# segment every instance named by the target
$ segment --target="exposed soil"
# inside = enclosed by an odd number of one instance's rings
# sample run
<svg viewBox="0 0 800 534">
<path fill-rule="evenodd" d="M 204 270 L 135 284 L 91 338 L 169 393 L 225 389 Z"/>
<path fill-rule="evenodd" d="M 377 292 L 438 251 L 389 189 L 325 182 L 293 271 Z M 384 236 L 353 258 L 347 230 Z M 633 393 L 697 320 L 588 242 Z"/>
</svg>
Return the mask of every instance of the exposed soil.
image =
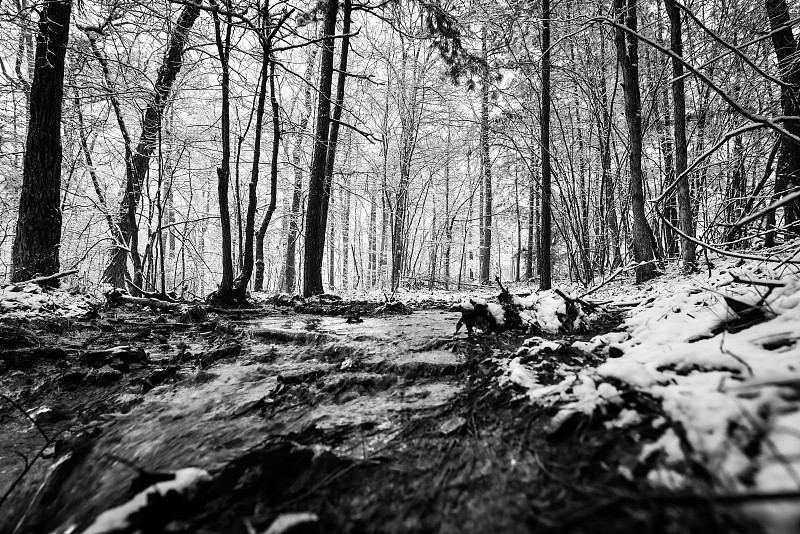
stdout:
<svg viewBox="0 0 800 534">
<path fill-rule="evenodd" d="M 640 425 L 619 430 L 582 416 L 554 425 L 555 408 L 534 407 L 511 386 L 499 386 L 500 363 L 514 353 L 527 335 L 509 332 L 472 337 L 451 335 L 459 315 L 429 308 L 407 315 L 398 307 L 336 301 L 295 308 L 282 301 L 236 314 L 159 315 L 128 308 L 110 309 L 92 320 L 5 324 L 0 331 L 0 391 L 8 397 L 0 400 L 0 497 L 13 490 L 0 509 L 0 532 L 63 532 L 74 525 L 79 533 L 103 511 L 124 502 L 165 473 L 188 467 L 205 468 L 213 477 L 188 499 L 166 493 L 136 518 L 135 530 L 146 532 L 263 532 L 280 513 L 310 511 L 320 516 L 315 532 L 706 532 L 711 527 L 727 531 L 724 519 L 708 507 L 632 498 L 648 488 L 621 475 L 619 467 L 632 464 L 659 408 L 642 398 L 625 399 L 646 415 Z M 563 349 L 540 354 L 536 363 L 540 380 L 547 384 L 549 369 L 566 365 L 578 369 L 602 363 L 603 357 Z M 620 318 L 610 316 L 594 333 L 613 330 Z M 26 409 L 39 428 L 20 412 Z"/>
</svg>

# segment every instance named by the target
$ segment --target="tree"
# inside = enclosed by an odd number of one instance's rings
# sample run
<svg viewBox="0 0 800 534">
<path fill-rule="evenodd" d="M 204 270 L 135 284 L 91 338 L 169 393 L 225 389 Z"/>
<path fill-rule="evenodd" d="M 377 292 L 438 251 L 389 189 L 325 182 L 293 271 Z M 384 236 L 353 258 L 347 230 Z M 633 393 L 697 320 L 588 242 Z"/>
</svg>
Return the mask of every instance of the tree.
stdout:
<svg viewBox="0 0 800 534">
<path fill-rule="evenodd" d="M 550 110 L 551 99 L 550 84 L 551 57 L 550 32 L 551 19 L 550 0 L 542 0 L 542 49 L 541 70 L 542 88 L 540 121 L 541 125 L 541 186 L 542 190 L 540 211 L 541 217 L 539 237 L 540 253 L 539 257 L 540 275 L 540 290 L 550 289 L 552 284 L 551 245 L 551 204 L 552 200 L 551 179 Z"/>
<path fill-rule="evenodd" d="M 34 74 L 30 89 L 30 116 L 23 167 L 23 183 L 13 248 L 13 264 L 12 281 L 19 281 L 31 278 L 37 274 L 46 275 L 56 273 L 59 269 L 59 253 L 62 219 L 60 207 L 61 167 L 62 156 L 61 125 L 65 60 L 72 4 L 71 0 L 46 0 L 41 8 L 36 44 Z"/>
<path fill-rule="evenodd" d="M 306 215 L 306 234 L 304 254 L 304 263 L 303 296 L 309 296 L 323 293 L 322 276 L 322 263 L 324 250 L 326 223 L 325 193 L 326 183 L 326 165 L 330 140 L 329 133 L 331 122 L 331 86 L 333 70 L 334 48 L 334 39 L 338 9 L 338 2 L 328 2 L 325 8 L 319 82 L 319 93 L 309 185 L 308 204 Z"/>
<path fill-rule="evenodd" d="M 678 57 L 671 57 L 673 81 L 672 85 L 673 107 L 673 117 L 675 161 L 675 176 L 685 175 L 688 164 L 688 146 L 686 132 L 686 105 L 683 63 L 680 58 L 683 54 L 683 48 L 680 12 L 675 0 L 664 0 L 665 7 L 670 23 L 670 48 Z M 681 239 L 681 259 L 684 269 L 691 270 L 695 268 L 696 261 L 695 244 L 688 238 L 694 237 L 694 220 L 693 222 L 689 181 L 687 176 L 683 176 L 678 183 L 677 190 L 678 214 L 681 231 L 689 237 Z"/>
<path fill-rule="evenodd" d="M 800 113 L 800 65 L 796 59 L 800 51 L 800 43 L 796 40 L 791 28 L 789 11 L 786 0 L 764 0 L 772 31 L 772 41 L 777 58 L 781 80 L 785 83 L 780 87 L 782 115 L 792 118 L 785 120 L 786 130 L 794 136 L 800 136 L 800 121 L 796 118 Z M 796 141 L 784 136 L 781 141 L 775 184 L 775 198 L 780 198 L 790 192 L 795 191 L 800 187 L 800 147 Z M 790 227 L 800 221 L 800 200 L 796 200 L 784 206 L 784 220 L 786 225 Z M 800 229 L 791 227 L 790 232 L 794 234 L 800 233 Z"/>
<path fill-rule="evenodd" d="M 643 142 L 640 92 L 639 85 L 639 68 L 638 41 L 635 35 L 628 33 L 623 27 L 635 33 L 637 29 L 637 19 L 636 0 L 614 0 L 614 13 L 616 22 L 615 37 L 618 61 L 622 70 L 626 121 L 628 126 L 629 142 L 629 186 L 633 224 L 633 244 L 634 258 L 637 263 L 636 272 L 637 284 L 655 277 L 656 273 L 650 230 L 645 216 L 642 162 Z"/>
<path fill-rule="evenodd" d="M 283 291 L 291 293 L 295 290 L 296 276 L 296 252 L 297 242 L 300 231 L 299 221 L 303 186 L 303 170 L 301 164 L 301 158 L 303 147 L 303 137 L 313 110 L 313 100 L 310 82 L 313 73 L 314 62 L 316 55 L 316 49 L 312 49 L 308 54 L 303 78 L 309 82 L 305 87 L 300 120 L 295 137 L 292 155 L 292 164 L 294 168 L 294 183 L 288 225 L 288 231 L 285 256 L 285 267 Z M 260 290 L 262 286 L 260 282 L 263 278 L 264 263 L 263 258 L 263 244 L 266 227 L 262 224 L 257 237 L 257 254 L 261 254 L 257 262 L 257 267 L 255 289 Z"/>
<path fill-rule="evenodd" d="M 125 287 L 127 275 L 127 260 L 130 255 L 134 268 L 134 282 L 137 286 L 142 287 L 142 264 L 138 249 L 138 235 L 137 210 L 146 176 L 149 170 L 150 160 L 154 153 L 161 130 L 164 111 L 169 103 L 175 82 L 183 64 L 183 56 L 189 37 L 189 32 L 201 12 L 198 4 L 187 4 L 183 9 L 173 29 L 143 115 L 141 131 L 137 145 L 133 147 L 131 138 L 118 104 L 114 103 L 114 89 L 111 85 L 102 56 L 95 53 L 106 75 L 105 81 L 123 138 L 124 145 L 126 174 L 124 195 L 120 204 L 119 225 L 126 249 L 119 245 L 114 249 L 103 276 L 103 280 L 117 287 Z M 90 31 L 101 30 L 105 28 L 86 29 Z M 107 21 L 113 18 L 113 12 Z"/>
<path fill-rule="evenodd" d="M 216 46 L 221 68 L 221 122 L 222 156 L 221 165 L 217 167 L 218 187 L 218 201 L 220 218 L 222 229 L 222 278 L 218 291 L 218 300 L 223 304 L 232 304 L 235 298 L 232 255 L 232 245 L 228 196 L 231 172 L 230 165 L 230 64 L 232 23 L 229 2 L 226 2 L 226 21 L 224 37 L 222 31 L 220 16 L 216 11 L 212 13 Z"/>
<path fill-rule="evenodd" d="M 492 239 L 492 222 L 493 200 L 491 163 L 490 154 L 489 123 L 489 76 L 488 68 L 483 74 L 481 82 L 481 91 L 480 98 L 481 102 L 480 119 L 480 145 L 483 202 L 482 209 L 483 214 L 481 224 L 482 230 L 480 256 L 480 280 L 482 284 L 490 284 L 490 278 Z M 482 57 L 485 62 L 487 59 L 487 34 L 486 25 L 484 24 L 481 34 Z"/>
</svg>

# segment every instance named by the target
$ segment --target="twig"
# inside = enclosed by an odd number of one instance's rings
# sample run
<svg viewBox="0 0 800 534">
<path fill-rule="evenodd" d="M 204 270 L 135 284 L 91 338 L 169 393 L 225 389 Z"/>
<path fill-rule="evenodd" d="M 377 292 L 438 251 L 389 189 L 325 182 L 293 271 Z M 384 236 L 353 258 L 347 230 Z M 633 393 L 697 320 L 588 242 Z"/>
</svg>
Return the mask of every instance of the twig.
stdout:
<svg viewBox="0 0 800 534">
<path fill-rule="evenodd" d="M 612 281 L 621 274 L 627 271 L 634 269 L 636 266 L 636 264 L 629 264 L 628 266 L 620 267 L 605 280 L 599 284 L 590 289 L 579 296 L 577 300 L 583 299 L 585 297 L 595 292 L 603 287 Z"/>
<path fill-rule="evenodd" d="M 714 252 L 720 255 L 748 260 L 786 264 L 790 264 L 795 265 L 800 263 L 798 260 L 783 259 L 751 254 L 743 254 L 721 249 L 714 245 L 705 242 L 687 234 L 678 228 L 673 224 L 662 214 L 660 210 L 656 208 L 654 211 L 664 224 L 681 237 L 703 248 Z M 709 272 L 712 270 L 709 265 Z"/>
<path fill-rule="evenodd" d="M 800 191 L 796 191 L 773 202 L 768 206 L 757 212 L 741 219 L 733 225 L 735 228 L 739 228 L 752 221 L 762 217 L 773 211 L 777 210 L 779 208 L 800 198 Z"/>
<path fill-rule="evenodd" d="M 769 279 L 755 279 L 748 277 L 735 274 L 731 274 L 733 282 L 740 283 L 757 286 L 762 286 L 772 288 L 784 287 L 786 283 L 779 280 Z"/>
<path fill-rule="evenodd" d="M 19 411 L 31 422 L 47 442 L 49 437 L 35 419 L 18 403 L 6 395 L 1 393 L 0 392 L 0 397 L 16 408 Z"/>
<path fill-rule="evenodd" d="M 724 347 L 725 336 L 723 335 L 720 339 L 720 351 L 724 354 L 729 356 L 734 359 L 746 368 L 749 373 L 750 377 L 754 377 L 754 372 L 751 366 L 742 358 Z"/>
<path fill-rule="evenodd" d="M 0 498 L 0 509 L 5 502 L 37 461 L 57 438 L 62 433 L 71 427 L 68 426 L 57 433 L 54 436 L 50 437 L 24 408 L 18 403 L 6 395 L 0 392 L 0 397 L 8 402 L 24 415 L 36 428 L 45 440 L 45 444 L 32 459 L 28 460 L 27 456 L 18 452 L 17 454 L 22 457 L 24 464 L 23 470 L 11 484 L 6 491 Z"/>
</svg>

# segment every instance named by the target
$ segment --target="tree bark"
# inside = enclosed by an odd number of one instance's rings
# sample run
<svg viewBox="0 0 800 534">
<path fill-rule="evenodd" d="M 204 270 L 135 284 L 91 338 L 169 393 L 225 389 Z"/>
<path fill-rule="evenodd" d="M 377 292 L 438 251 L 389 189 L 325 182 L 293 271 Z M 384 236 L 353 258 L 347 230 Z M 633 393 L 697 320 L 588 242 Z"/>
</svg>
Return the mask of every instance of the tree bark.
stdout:
<svg viewBox="0 0 800 534">
<path fill-rule="evenodd" d="M 328 2 L 325 11 L 319 83 L 319 91 L 313 155 L 312 159 L 306 217 L 306 231 L 303 272 L 303 295 L 307 297 L 324 292 L 322 281 L 322 264 L 324 252 L 326 221 L 325 195 L 326 167 L 331 117 L 331 86 L 333 70 L 334 40 L 338 7 L 338 2 Z"/>
<path fill-rule="evenodd" d="M 527 253 L 525 263 L 525 279 L 529 282 L 533 279 L 535 262 L 534 258 L 537 249 L 536 224 L 538 220 L 537 205 L 537 181 L 535 175 L 531 172 L 528 185 L 528 217 L 527 240 Z M 531 162 L 531 167 L 533 170 L 533 162 Z"/>
<path fill-rule="evenodd" d="M 262 56 L 261 80 L 258 95 L 254 136 L 254 151 L 250 182 L 248 188 L 249 195 L 246 215 L 244 257 L 240 283 L 237 287 L 237 301 L 245 302 L 246 290 L 252 274 L 254 265 L 253 250 L 253 244 L 255 229 L 255 215 L 257 203 L 257 187 L 259 176 L 261 146 L 267 91 L 267 79 L 269 84 L 269 95 L 272 111 L 272 147 L 270 167 L 270 200 L 258 230 L 256 253 L 261 266 L 261 285 L 263 285 L 263 242 L 268 227 L 276 208 L 278 165 L 278 160 L 280 145 L 280 138 L 279 105 L 277 99 L 275 85 L 275 65 L 271 58 L 270 43 L 262 43 Z"/>
<path fill-rule="evenodd" d="M 540 253 L 539 257 L 540 267 L 540 290 L 550 289 L 552 284 L 551 243 L 551 203 L 552 199 L 551 182 L 550 123 L 551 92 L 550 83 L 551 58 L 550 43 L 550 0 L 542 0 L 542 57 L 541 62 L 542 89 L 540 121 L 541 125 L 541 166 L 542 170 L 541 183 L 542 190 L 541 201 L 541 215 L 539 239 Z"/>
<path fill-rule="evenodd" d="M 350 213 L 351 203 L 349 178 L 345 176 L 342 190 L 341 191 L 343 197 L 342 201 L 341 220 L 341 227 L 342 245 L 341 252 L 342 274 L 342 282 L 341 287 L 346 291 L 349 287 L 349 259 L 350 237 Z"/>
<path fill-rule="evenodd" d="M 263 291 L 264 271 L 264 241 L 268 227 L 275 210 L 277 193 L 278 167 L 278 155 L 281 137 L 279 113 L 280 109 L 275 86 L 275 61 L 270 61 L 269 77 L 270 81 L 270 99 L 272 110 L 273 134 L 270 173 L 270 202 L 259 227 L 256 237 L 256 270 L 254 284 L 254 291 Z M 291 272 L 287 263 L 284 274 L 284 287 L 287 292 L 293 291 L 295 274 L 294 265 L 294 246 L 298 232 L 297 223 L 297 214 L 299 207 L 302 188 L 301 179 L 302 173 L 297 166 L 295 171 L 300 174 L 300 178 L 295 181 L 291 208 L 292 212 L 289 216 L 289 231 L 287 237 L 287 250 L 286 261 L 291 260 Z M 287 280 L 290 273 L 291 281 Z M 292 253 L 290 258 L 289 247 Z"/>
<path fill-rule="evenodd" d="M 342 115 L 346 81 L 349 51 L 349 36 L 351 21 L 351 0 L 343 0 L 343 13 L 342 32 L 344 36 L 341 41 L 340 60 L 337 78 L 337 85 L 326 156 L 325 171 L 325 186 L 323 190 L 323 225 L 327 220 L 335 163 L 335 159 L 338 143 L 339 129 Z"/>
<path fill-rule="evenodd" d="M 604 220 L 606 228 L 605 240 L 610 250 L 610 270 L 614 270 L 622 265 L 621 251 L 619 243 L 620 235 L 617 212 L 615 189 L 615 181 L 611 171 L 611 138 L 613 127 L 611 119 L 611 111 L 605 79 L 599 79 L 601 94 L 601 105 L 598 136 L 601 154 L 602 192 L 605 203 L 605 215 Z M 618 76 L 614 76 L 615 84 Z"/>
<path fill-rule="evenodd" d="M 481 108 L 480 131 L 481 153 L 484 194 L 482 229 L 482 247 L 480 253 L 480 278 L 482 284 L 489 284 L 490 280 L 492 233 L 492 219 L 493 203 L 489 132 L 489 73 L 485 71 L 481 86 Z M 486 24 L 482 31 L 482 54 L 485 62 L 487 59 L 487 41 Z"/>
<path fill-rule="evenodd" d="M 626 119 L 628 126 L 630 148 L 629 153 L 630 180 L 629 186 L 633 219 L 633 240 L 634 260 L 639 264 L 636 268 L 636 279 L 638 284 L 656 276 L 653 247 L 651 241 L 651 233 L 645 216 L 642 164 L 642 127 L 638 61 L 638 40 L 617 26 L 615 33 L 618 60 L 623 74 L 623 83 Z M 624 26 L 636 33 L 637 26 L 636 0 L 614 0 L 614 12 L 617 23 Z"/>
<path fill-rule="evenodd" d="M 455 216 L 451 214 L 450 197 L 450 173 L 451 169 L 450 160 L 451 142 L 450 117 L 448 112 L 448 119 L 444 175 L 445 215 L 445 239 L 443 255 L 444 279 L 444 289 L 449 289 L 451 272 L 451 253 L 453 234 L 453 226 L 455 222 Z"/>
<path fill-rule="evenodd" d="M 368 227 L 368 257 L 366 279 L 366 284 L 368 288 L 374 287 L 377 281 L 377 198 L 374 190 L 375 184 L 369 184 L 369 201 L 370 207 Z"/>
<path fill-rule="evenodd" d="M 686 171 L 688 164 L 688 145 L 686 133 L 686 113 L 684 71 L 683 65 L 678 58 L 672 57 L 671 62 L 674 81 L 672 85 L 673 107 L 673 121 L 675 148 L 675 167 L 676 175 L 680 176 Z M 693 220 L 689 180 L 688 176 L 681 179 L 677 187 L 678 217 L 681 231 L 689 237 L 694 237 L 694 229 L 695 225 Z M 677 55 L 682 57 L 683 51 L 681 23 L 679 10 L 674 0 L 665 0 L 665 6 L 670 22 L 670 48 Z M 696 245 L 689 239 L 681 237 L 681 256 L 682 268 L 686 271 L 692 271 L 696 265 Z"/>
<path fill-rule="evenodd" d="M 781 106 L 783 116 L 797 117 L 800 113 L 800 66 L 796 59 L 800 49 L 789 24 L 790 18 L 786 0 L 765 0 L 766 10 L 773 30 L 772 40 L 777 58 L 781 79 L 789 85 L 781 87 Z M 779 198 L 800 188 L 800 145 L 786 137 L 782 142 L 778 160 L 775 184 L 775 197 Z M 784 223 L 788 226 L 796 224 L 800 221 L 800 201 L 796 200 L 784 206 Z M 792 119 L 784 121 L 785 128 L 793 135 L 800 136 L 800 121 Z M 792 235 L 800 234 L 800 228 L 793 227 L 788 230 Z M 778 31 L 774 30 L 783 27 Z"/>
<path fill-rule="evenodd" d="M 222 157 L 221 166 L 217 167 L 218 185 L 218 198 L 220 218 L 222 233 L 222 278 L 217 294 L 219 302 L 224 305 L 233 304 L 235 299 L 233 283 L 232 244 L 229 203 L 228 198 L 230 175 L 230 96 L 230 73 L 229 64 L 232 24 L 231 15 L 227 15 L 225 35 L 223 39 L 219 15 L 215 11 L 213 15 L 216 45 L 222 73 L 221 80 L 221 125 Z"/>
<path fill-rule="evenodd" d="M 332 219 L 328 225 L 327 223 L 327 228 L 329 235 L 327 242 L 328 254 L 327 253 L 328 259 L 327 263 L 328 271 L 328 287 L 332 292 L 335 288 L 335 225 Z M 330 198 L 328 203 L 332 203 Z"/>
<path fill-rule="evenodd" d="M 665 187 L 673 182 L 676 176 L 673 147 L 670 129 L 672 118 L 670 111 L 668 94 L 665 87 L 663 91 L 654 87 L 653 110 L 655 117 L 656 130 L 664 166 L 663 180 L 661 186 Z M 674 257 L 677 253 L 677 237 L 669 225 L 663 224 L 659 236 L 665 257 Z M 664 199 L 663 216 L 674 226 L 679 227 L 676 194 L 672 193 Z"/>
<path fill-rule="evenodd" d="M 12 254 L 12 282 L 32 278 L 37 275 L 50 275 L 59 271 L 59 253 L 62 217 L 60 199 L 62 149 L 61 140 L 61 124 L 66 47 L 68 42 L 70 17 L 72 4 L 71 0 L 48 0 L 41 8 L 39 28 L 36 38 L 36 47 L 33 79 L 31 84 L 29 125 L 23 162 L 23 182 Z"/>
</svg>

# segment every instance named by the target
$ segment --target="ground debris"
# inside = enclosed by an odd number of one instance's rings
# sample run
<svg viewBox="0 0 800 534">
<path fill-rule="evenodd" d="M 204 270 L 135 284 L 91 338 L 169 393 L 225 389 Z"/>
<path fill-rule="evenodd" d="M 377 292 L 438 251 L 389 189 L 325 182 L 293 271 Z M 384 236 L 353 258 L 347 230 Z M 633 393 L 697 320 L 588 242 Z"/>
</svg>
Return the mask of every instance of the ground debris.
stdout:
<svg viewBox="0 0 800 534">
<path fill-rule="evenodd" d="M 379 316 L 380 300 L 262 299 L 246 314 L 216 314 L 198 323 L 186 317 L 127 306 L 102 311 L 98 320 L 25 327 L 9 335 L 27 345 L 13 351 L 62 346 L 64 355 L 40 359 L 31 369 L 0 372 L 0 387 L 8 387 L 30 415 L 49 406 L 66 417 L 50 424 L 44 411 L 38 418 L 47 433 L 64 431 L 64 446 L 50 445 L 9 509 L 15 523 L 27 513 L 28 532 L 62 531 L 76 522 L 85 529 L 113 506 L 120 506 L 153 484 L 130 485 L 137 473 L 115 456 L 157 475 L 174 474 L 191 465 L 210 477 L 194 493 L 178 500 L 154 499 L 155 510 L 142 515 L 141 531 L 263 533 L 291 514 L 313 514 L 312 530 L 327 532 L 606 532 L 611 533 L 724 531 L 743 515 L 732 504 L 721 511 L 698 498 L 704 494 L 734 498 L 719 473 L 730 464 L 748 466 L 736 480 L 742 495 L 760 495 L 765 480 L 788 482 L 785 466 L 768 453 L 772 445 L 793 462 L 793 437 L 779 431 L 798 427 L 796 374 L 786 372 L 799 346 L 790 284 L 776 285 L 770 301 L 759 306 L 771 315 L 764 321 L 718 337 L 697 340 L 727 316 L 730 306 L 722 296 L 693 288 L 683 293 L 661 278 L 639 294 L 621 293 L 618 298 L 640 302 L 624 318 L 580 302 L 580 291 L 516 293 L 503 286 L 496 302 L 473 295 L 471 305 L 494 304 L 508 326 L 492 336 L 452 337 L 453 314 L 418 309 L 419 303 L 441 294 L 398 294 L 415 313 Z M 0 405 L 0 450 L 18 450 L 31 458 L 42 445 L 29 420 Z M 81 427 L 94 430 L 89 457 L 73 464 L 47 497 L 57 504 L 31 503 L 30 496 L 70 452 Z M 112 354 L 123 346 L 146 356 L 129 364 Z M 20 459 L 3 454 L 0 472 L 19 473 Z M 114 380 L 100 388 L 99 373 L 113 373 Z M 757 362 L 766 362 L 778 372 L 767 375 Z M 745 304 L 749 296 L 733 291 L 730 297 Z M 0 517 L 0 532 L 12 520 Z"/>
</svg>

